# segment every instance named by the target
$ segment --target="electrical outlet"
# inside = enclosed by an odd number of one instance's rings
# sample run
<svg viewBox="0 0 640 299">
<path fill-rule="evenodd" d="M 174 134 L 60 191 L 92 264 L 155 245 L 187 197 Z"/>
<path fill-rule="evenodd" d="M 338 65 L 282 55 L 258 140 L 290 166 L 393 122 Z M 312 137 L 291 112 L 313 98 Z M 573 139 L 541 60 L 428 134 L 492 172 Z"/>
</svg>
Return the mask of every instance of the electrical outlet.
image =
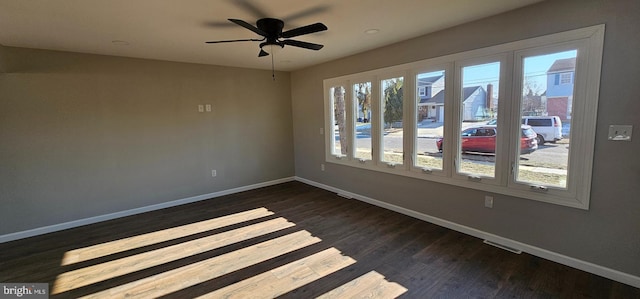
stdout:
<svg viewBox="0 0 640 299">
<path fill-rule="evenodd" d="M 609 140 L 618 141 L 631 141 L 632 131 L 632 125 L 610 125 L 609 128 L 609 133 L 608 138 Z"/>
<path fill-rule="evenodd" d="M 217 175 L 217 171 L 216 170 L 212 170 L 211 173 L 212 177 L 216 177 Z"/>
<path fill-rule="evenodd" d="M 493 208 L 493 197 L 491 196 L 485 196 L 485 202 L 484 204 L 486 208 Z"/>
<path fill-rule="evenodd" d="M 320 166 L 321 171 L 325 171 L 325 166 L 326 165 L 322 164 Z"/>
<path fill-rule="evenodd" d="M 211 104 L 206 104 L 205 106 L 205 110 L 206 112 L 210 112 L 212 111 L 212 107 Z"/>
<path fill-rule="evenodd" d="M 320 135 L 323 135 L 324 133 L 324 128 L 320 128 Z"/>
</svg>

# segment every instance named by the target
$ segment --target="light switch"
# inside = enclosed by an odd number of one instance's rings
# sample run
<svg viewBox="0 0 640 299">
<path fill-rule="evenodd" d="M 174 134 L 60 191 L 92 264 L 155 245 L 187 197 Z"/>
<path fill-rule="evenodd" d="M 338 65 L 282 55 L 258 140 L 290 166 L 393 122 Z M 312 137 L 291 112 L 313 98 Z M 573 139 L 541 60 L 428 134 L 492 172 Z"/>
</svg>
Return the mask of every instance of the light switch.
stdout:
<svg viewBox="0 0 640 299">
<path fill-rule="evenodd" d="M 212 107 L 211 104 L 206 104 L 205 107 L 206 112 L 210 112 L 212 111 Z"/>
<path fill-rule="evenodd" d="M 632 131 L 632 125 L 610 125 L 609 128 L 608 140 L 619 141 L 631 141 Z"/>
<path fill-rule="evenodd" d="M 198 112 L 204 112 L 204 105 L 198 105 Z"/>
</svg>

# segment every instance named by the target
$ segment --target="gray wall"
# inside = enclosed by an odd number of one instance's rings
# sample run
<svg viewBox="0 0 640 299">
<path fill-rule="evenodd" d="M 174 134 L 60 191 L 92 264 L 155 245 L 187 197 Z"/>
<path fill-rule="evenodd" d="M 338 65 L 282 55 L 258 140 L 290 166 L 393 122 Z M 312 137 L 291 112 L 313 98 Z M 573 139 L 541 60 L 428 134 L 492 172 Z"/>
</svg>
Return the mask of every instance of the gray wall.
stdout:
<svg viewBox="0 0 640 299">
<path fill-rule="evenodd" d="M 640 0 L 555 0 L 545 2 L 500 15 L 295 72 L 291 74 L 296 176 L 339 188 L 518 241 L 634 275 L 640 276 L 640 160 L 640 136 L 635 136 L 632 142 L 607 142 L 608 125 L 613 124 L 631 124 L 640 130 L 640 86 L 637 81 L 640 76 Z M 325 172 L 320 172 L 320 164 L 324 163 L 324 141 L 318 130 L 323 126 L 323 79 L 420 60 L 602 23 L 606 23 L 606 29 L 599 109 L 598 113 L 591 204 L 588 211 L 495 194 L 494 209 L 483 208 L 484 192 L 404 177 L 353 168 L 327 163 Z"/>
<path fill-rule="evenodd" d="M 1 74 L 7 71 L 5 54 L 4 46 L 0 45 L 0 74 Z"/>
<path fill-rule="evenodd" d="M 277 81 L 272 81 L 270 71 L 264 71 L 59 52 L 4 47 L 0 50 L 7 59 L 9 72 L 0 75 L 0 235 L 81 219 L 288 177 L 294 176 L 290 83 L 289 73 L 276 73 Z M 213 113 L 197 113 L 197 104 L 212 104 Z M 217 169 L 218 177 L 212 178 L 211 169 Z"/>
</svg>

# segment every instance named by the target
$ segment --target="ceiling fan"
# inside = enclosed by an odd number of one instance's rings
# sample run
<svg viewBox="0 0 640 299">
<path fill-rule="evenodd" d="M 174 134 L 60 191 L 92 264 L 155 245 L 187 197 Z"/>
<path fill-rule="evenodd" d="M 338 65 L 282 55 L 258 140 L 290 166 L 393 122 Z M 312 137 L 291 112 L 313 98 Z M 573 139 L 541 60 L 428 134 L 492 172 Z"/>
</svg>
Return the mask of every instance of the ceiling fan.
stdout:
<svg viewBox="0 0 640 299">
<path fill-rule="evenodd" d="M 323 45 L 296 40 L 290 38 L 303 35 L 324 31 L 328 29 L 323 23 L 317 23 L 288 30 L 283 32 L 284 24 L 283 20 L 272 18 L 261 18 L 256 23 L 257 27 L 242 20 L 236 19 L 227 19 L 236 24 L 254 32 L 262 37 L 261 39 L 242 39 L 230 40 L 208 41 L 206 43 L 214 44 L 215 43 L 229 43 L 234 42 L 257 41 L 262 42 L 259 44 L 260 50 L 258 56 L 261 57 L 270 55 L 264 50 L 264 46 L 270 45 L 283 47 L 286 45 L 313 50 L 319 50 L 323 48 Z"/>
</svg>

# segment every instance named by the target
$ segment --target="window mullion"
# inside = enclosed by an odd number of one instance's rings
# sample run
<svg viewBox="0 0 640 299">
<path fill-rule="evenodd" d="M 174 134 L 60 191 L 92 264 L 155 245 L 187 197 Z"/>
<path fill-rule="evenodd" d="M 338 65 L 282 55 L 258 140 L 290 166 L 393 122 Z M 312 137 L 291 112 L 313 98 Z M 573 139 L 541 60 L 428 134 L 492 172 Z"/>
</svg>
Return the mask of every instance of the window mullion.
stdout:
<svg viewBox="0 0 640 299">
<path fill-rule="evenodd" d="M 459 115 L 455 101 L 456 96 L 460 86 L 456 81 L 458 81 L 459 74 L 457 74 L 456 68 L 454 63 L 450 63 L 445 69 L 446 74 L 448 74 L 445 78 L 445 84 L 446 88 L 444 104 L 444 113 L 445 115 L 443 133 L 443 139 L 445 142 L 444 146 L 448 146 L 448 150 L 443 150 L 442 156 L 443 162 L 443 170 L 446 177 L 451 177 L 455 171 L 454 161 L 455 157 L 452 150 L 452 142 L 445 143 L 447 140 L 454 141 L 455 132 L 460 131 L 455 125 L 459 120 L 454 116 Z"/>
<path fill-rule="evenodd" d="M 371 78 L 372 85 L 371 104 L 372 114 L 371 125 L 372 147 L 372 156 L 374 165 L 381 165 L 381 146 L 380 129 L 381 125 L 380 114 L 381 116 L 380 107 L 380 89 L 379 78 L 375 76 Z"/>
<path fill-rule="evenodd" d="M 347 119 L 346 124 L 347 137 L 349 148 L 347 155 L 347 159 L 352 162 L 355 158 L 355 151 L 354 124 L 354 97 L 353 97 L 351 85 L 354 81 L 346 81 L 344 101 L 345 101 L 346 119 Z"/>
<path fill-rule="evenodd" d="M 519 128 L 519 120 L 513 125 L 507 125 L 506 121 L 501 122 L 503 123 L 498 122 L 497 127 L 499 132 L 505 133 L 498 135 L 495 166 L 496 172 L 496 181 L 498 185 L 507 186 L 507 184 L 511 170 L 510 156 L 513 151 L 512 144 L 514 139 L 519 141 L 519 134 L 513 136 L 512 129 L 518 132 L 521 130 L 513 129 L 514 126 Z M 500 68 L 500 83 L 497 100 L 499 101 L 498 106 L 498 118 L 502 118 L 505 120 L 510 120 L 509 115 L 513 101 L 508 99 L 513 99 L 515 95 L 509 87 L 513 85 L 513 69 L 514 61 L 512 52 L 500 54 L 501 67 Z M 500 102 L 499 99 L 505 99 Z"/>
<path fill-rule="evenodd" d="M 415 117 L 415 100 L 417 90 L 414 77 L 409 74 L 409 72 L 404 72 L 403 105 L 403 155 L 404 170 L 409 172 L 413 164 L 413 159 L 415 148 L 414 144 L 415 140 L 414 130 L 412 129 Z"/>
<path fill-rule="evenodd" d="M 454 64 L 453 87 L 448 98 L 449 102 L 450 112 L 447 112 L 445 107 L 445 125 L 443 147 L 443 157 L 448 164 L 451 176 L 454 178 L 461 178 L 457 173 L 460 162 L 460 155 L 456 154 L 460 151 L 460 142 L 459 137 L 461 129 L 461 105 L 459 100 L 462 96 L 462 66 L 457 62 Z"/>
</svg>

